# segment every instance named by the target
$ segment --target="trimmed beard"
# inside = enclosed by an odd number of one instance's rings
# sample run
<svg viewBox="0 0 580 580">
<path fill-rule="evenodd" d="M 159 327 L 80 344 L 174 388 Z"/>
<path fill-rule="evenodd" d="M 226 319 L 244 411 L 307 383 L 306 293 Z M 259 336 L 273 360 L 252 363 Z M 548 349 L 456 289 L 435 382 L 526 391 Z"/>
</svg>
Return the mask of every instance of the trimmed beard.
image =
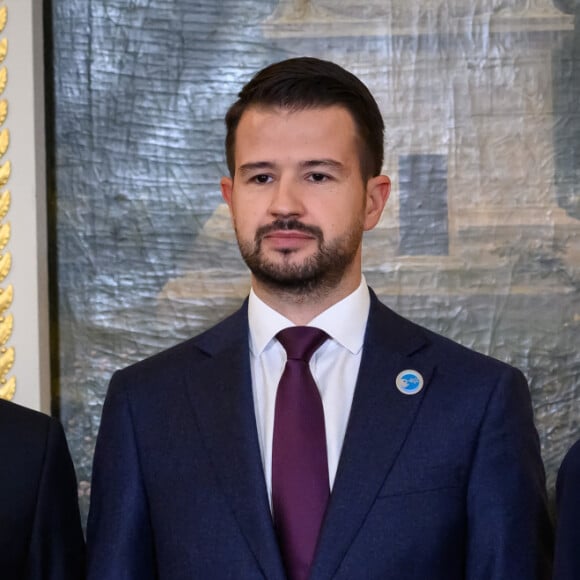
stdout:
<svg viewBox="0 0 580 580">
<path fill-rule="evenodd" d="M 258 228 L 253 243 L 241 241 L 238 234 L 238 243 L 242 257 L 255 278 L 273 290 L 292 294 L 298 296 L 313 294 L 321 295 L 337 287 L 342 279 L 348 267 L 352 264 L 361 243 L 363 228 L 362 223 L 354 223 L 348 232 L 326 244 L 321 228 L 316 226 L 306 225 L 294 219 L 278 219 L 269 225 Z M 291 264 L 285 261 L 277 263 L 265 259 L 261 250 L 262 239 L 268 234 L 281 230 L 291 230 L 304 232 L 314 237 L 318 245 L 318 251 L 300 263 Z M 289 258 L 293 251 L 279 252 Z"/>
</svg>

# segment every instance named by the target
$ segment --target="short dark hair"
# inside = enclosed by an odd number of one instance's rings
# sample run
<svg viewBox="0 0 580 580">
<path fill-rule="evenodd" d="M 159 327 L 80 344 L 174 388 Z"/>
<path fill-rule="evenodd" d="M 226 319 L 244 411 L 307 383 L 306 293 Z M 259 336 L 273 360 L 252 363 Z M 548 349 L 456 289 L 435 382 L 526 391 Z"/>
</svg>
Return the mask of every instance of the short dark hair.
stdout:
<svg viewBox="0 0 580 580">
<path fill-rule="evenodd" d="M 244 112 L 250 107 L 279 107 L 292 110 L 299 110 L 337 105 L 342 106 L 352 115 L 360 141 L 359 152 L 361 173 L 365 181 L 381 172 L 384 153 L 384 123 L 376 101 L 364 83 L 354 75 L 335 63 L 310 57 L 301 57 L 286 60 L 272 64 L 258 72 L 243 88 L 238 95 L 238 99 L 228 110 L 225 119 L 227 132 L 225 143 L 227 165 L 231 176 L 235 174 L 235 139 L 237 127 Z"/>
</svg>

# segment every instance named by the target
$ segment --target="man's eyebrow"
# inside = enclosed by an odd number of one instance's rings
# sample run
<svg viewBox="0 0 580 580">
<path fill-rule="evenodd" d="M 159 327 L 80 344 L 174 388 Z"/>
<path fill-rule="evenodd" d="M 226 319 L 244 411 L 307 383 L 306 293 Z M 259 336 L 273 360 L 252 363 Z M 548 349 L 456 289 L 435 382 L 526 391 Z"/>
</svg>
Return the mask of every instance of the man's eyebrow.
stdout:
<svg viewBox="0 0 580 580">
<path fill-rule="evenodd" d="M 305 169 L 319 167 L 327 167 L 341 170 L 345 166 L 340 162 L 333 159 L 314 159 L 301 162 L 300 166 Z"/>
<path fill-rule="evenodd" d="M 259 170 L 271 170 L 275 167 L 274 163 L 266 161 L 261 161 L 257 162 L 251 162 L 243 164 L 237 169 L 241 173 L 247 173 Z"/>
<path fill-rule="evenodd" d="M 333 168 L 341 171 L 345 166 L 340 162 L 330 158 L 325 158 L 321 159 L 316 159 L 301 161 L 298 166 L 303 169 L 321 168 L 324 167 Z M 241 173 L 248 173 L 263 170 L 272 170 L 276 168 L 276 164 L 269 161 L 258 161 L 256 162 L 250 162 L 242 164 L 237 170 Z"/>
</svg>

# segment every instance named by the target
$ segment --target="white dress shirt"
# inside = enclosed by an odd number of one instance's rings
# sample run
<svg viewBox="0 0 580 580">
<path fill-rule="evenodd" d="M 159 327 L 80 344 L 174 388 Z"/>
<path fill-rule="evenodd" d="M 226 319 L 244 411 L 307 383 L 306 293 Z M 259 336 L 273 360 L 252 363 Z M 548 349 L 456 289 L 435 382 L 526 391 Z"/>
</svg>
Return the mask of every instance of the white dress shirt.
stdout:
<svg viewBox="0 0 580 580">
<path fill-rule="evenodd" d="M 333 487 L 352 402 L 361 359 L 363 343 L 370 303 L 369 291 L 363 276 L 360 286 L 354 292 L 313 319 L 308 325 L 324 330 L 330 337 L 314 354 L 310 362 L 311 371 L 320 393 L 324 409 L 330 489 Z M 252 290 L 249 297 L 248 313 L 249 319 L 252 384 L 257 427 L 268 494 L 271 502 L 271 468 L 273 429 L 277 387 L 286 362 L 286 352 L 275 336 L 281 329 L 296 325 L 260 300 Z"/>
</svg>

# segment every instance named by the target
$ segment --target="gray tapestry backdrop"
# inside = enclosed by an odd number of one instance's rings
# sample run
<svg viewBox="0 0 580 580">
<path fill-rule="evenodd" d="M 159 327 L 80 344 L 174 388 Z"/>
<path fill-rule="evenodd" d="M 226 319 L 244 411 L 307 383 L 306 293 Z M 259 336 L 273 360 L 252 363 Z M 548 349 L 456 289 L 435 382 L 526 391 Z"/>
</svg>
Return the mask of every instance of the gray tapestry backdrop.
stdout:
<svg viewBox="0 0 580 580">
<path fill-rule="evenodd" d="M 53 179 L 50 193 L 54 219 L 53 262 L 54 391 L 77 468 L 83 514 L 88 507 L 92 455 L 108 381 L 113 371 L 200 332 L 236 308 L 248 292 L 248 274 L 241 260 L 219 192 L 219 177 L 225 173 L 223 115 L 243 84 L 262 66 L 293 56 L 310 55 L 336 61 L 362 78 L 376 96 L 386 120 L 386 156 L 384 170 L 393 179 L 394 191 L 378 228 L 367 236 L 364 263 L 365 277 L 385 303 L 404 315 L 463 344 L 521 367 L 530 382 L 551 493 L 562 454 L 580 434 L 580 181 L 580 5 L 579 1 L 521 0 L 380 0 L 200 0 L 53 0 L 50 7 L 53 103 L 50 113 Z"/>
</svg>

